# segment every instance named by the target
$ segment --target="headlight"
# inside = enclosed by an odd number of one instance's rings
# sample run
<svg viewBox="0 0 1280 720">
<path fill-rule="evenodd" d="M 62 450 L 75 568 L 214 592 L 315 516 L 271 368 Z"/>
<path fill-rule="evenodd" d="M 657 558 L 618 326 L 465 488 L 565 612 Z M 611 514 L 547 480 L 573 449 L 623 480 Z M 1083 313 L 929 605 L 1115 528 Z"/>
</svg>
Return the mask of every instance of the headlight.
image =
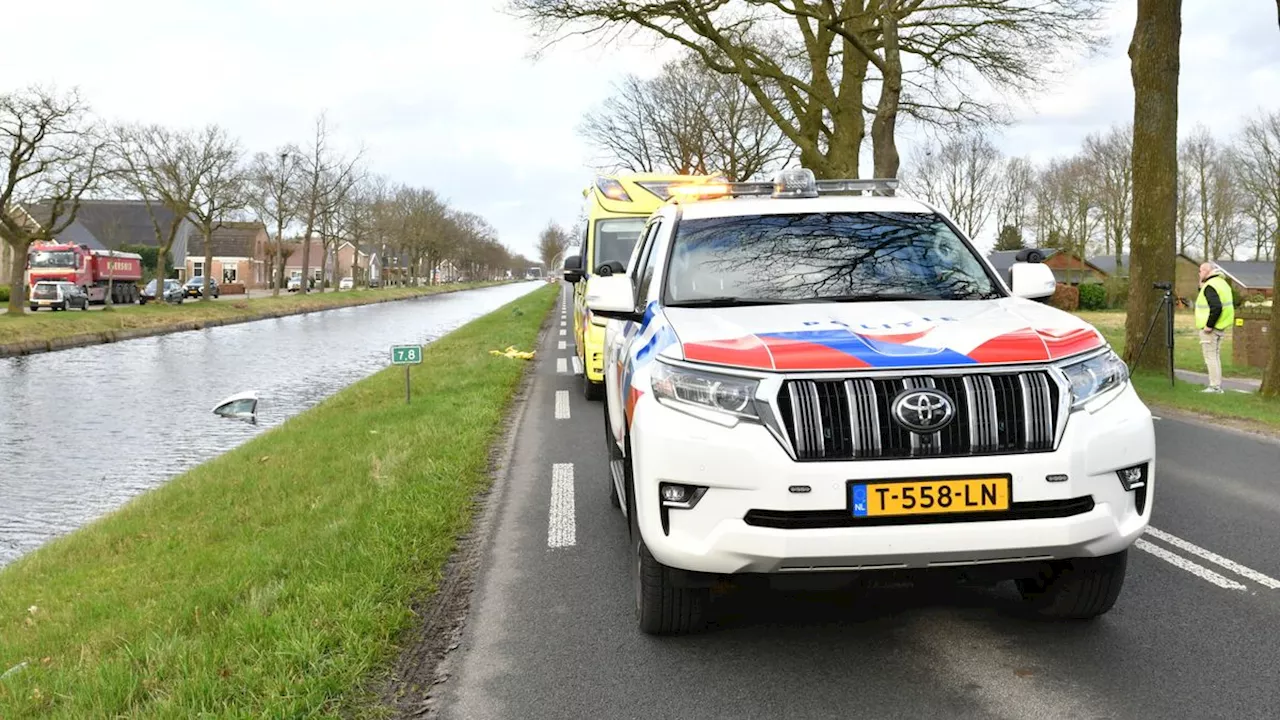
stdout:
<svg viewBox="0 0 1280 720">
<path fill-rule="evenodd" d="M 1061 366 L 1070 384 L 1073 409 L 1081 406 L 1096 397 L 1107 392 L 1124 386 L 1129 376 L 1127 367 L 1120 357 L 1109 350 L 1085 360 Z"/>
<path fill-rule="evenodd" d="M 695 415 L 722 424 L 734 424 L 730 418 L 759 420 L 754 398 L 758 384 L 758 380 L 672 366 L 659 362 L 654 364 L 652 383 L 655 396 L 661 402 L 685 411 L 693 410 Z"/>
</svg>

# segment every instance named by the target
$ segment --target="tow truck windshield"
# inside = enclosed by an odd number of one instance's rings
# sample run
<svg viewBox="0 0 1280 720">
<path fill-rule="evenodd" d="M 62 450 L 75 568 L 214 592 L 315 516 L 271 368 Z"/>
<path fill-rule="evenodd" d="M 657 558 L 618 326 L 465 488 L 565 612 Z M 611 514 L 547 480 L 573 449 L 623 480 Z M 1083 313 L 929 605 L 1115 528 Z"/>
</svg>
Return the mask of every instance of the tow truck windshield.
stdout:
<svg viewBox="0 0 1280 720">
<path fill-rule="evenodd" d="M 73 268 L 77 266 L 76 253 L 69 251 L 36 251 L 31 253 L 30 260 L 30 267 L 35 268 Z"/>
<path fill-rule="evenodd" d="M 737 298 L 744 305 L 792 302 L 849 302 L 883 300 L 961 300 L 998 298 L 1004 294 L 971 247 L 939 217 L 931 213 L 861 212 L 761 215 L 685 220 L 679 224 L 667 276 L 666 305 L 729 305 Z"/>
</svg>

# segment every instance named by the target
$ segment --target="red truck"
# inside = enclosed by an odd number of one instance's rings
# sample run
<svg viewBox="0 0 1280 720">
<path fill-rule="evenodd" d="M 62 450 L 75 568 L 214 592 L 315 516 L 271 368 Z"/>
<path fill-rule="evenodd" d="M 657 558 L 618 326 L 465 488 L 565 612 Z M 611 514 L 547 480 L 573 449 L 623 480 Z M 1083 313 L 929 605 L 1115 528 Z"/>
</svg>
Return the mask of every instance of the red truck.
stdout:
<svg viewBox="0 0 1280 720">
<path fill-rule="evenodd" d="M 92 303 L 104 303 L 110 286 L 113 303 L 120 304 L 136 303 L 140 297 L 137 283 L 142 277 L 142 257 L 136 254 L 92 249 L 87 246 L 63 243 L 40 243 L 32 246 L 29 256 L 27 273 L 29 287 L 42 280 L 57 280 L 75 283 L 85 291 Z"/>
</svg>

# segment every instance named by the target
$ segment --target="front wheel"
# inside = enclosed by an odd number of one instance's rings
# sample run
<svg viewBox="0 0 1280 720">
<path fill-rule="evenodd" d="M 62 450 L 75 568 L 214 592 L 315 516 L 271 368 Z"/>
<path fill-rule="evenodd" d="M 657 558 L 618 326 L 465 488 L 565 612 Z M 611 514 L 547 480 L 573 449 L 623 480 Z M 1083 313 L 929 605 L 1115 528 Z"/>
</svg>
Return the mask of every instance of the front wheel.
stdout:
<svg viewBox="0 0 1280 720">
<path fill-rule="evenodd" d="M 1095 558 L 1080 558 L 1052 562 L 1047 570 L 1036 577 L 1017 580 L 1016 585 L 1024 601 L 1031 610 L 1045 618 L 1081 620 L 1093 619 L 1109 611 L 1114 605 L 1121 591 L 1126 574 L 1128 549 L 1119 553 Z"/>
<path fill-rule="evenodd" d="M 594 382 L 590 380 L 584 367 L 583 374 L 583 388 L 586 399 L 590 401 L 598 401 L 603 398 L 604 382 Z"/>
<path fill-rule="evenodd" d="M 653 557 L 646 545 L 638 525 L 634 487 L 627 492 L 633 556 L 632 567 L 636 614 L 639 629 L 646 634 L 669 635 L 694 633 L 704 629 L 706 612 L 710 602 L 710 589 L 675 586 L 670 571 Z"/>
</svg>

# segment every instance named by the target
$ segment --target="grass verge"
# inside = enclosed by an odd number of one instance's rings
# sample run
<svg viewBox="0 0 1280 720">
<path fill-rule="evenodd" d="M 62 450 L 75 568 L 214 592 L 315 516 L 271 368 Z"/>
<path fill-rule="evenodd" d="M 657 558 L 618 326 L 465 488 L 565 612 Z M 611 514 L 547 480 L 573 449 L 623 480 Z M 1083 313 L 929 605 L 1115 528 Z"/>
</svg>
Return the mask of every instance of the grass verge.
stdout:
<svg viewBox="0 0 1280 720">
<path fill-rule="evenodd" d="M 1229 391 L 1219 395 L 1202 393 L 1204 386 L 1178 381 L 1171 388 L 1167 377 L 1159 374 L 1140 372 L 1133 376 L 1134 385 L 1143 400 L 1154 407 L 1164 407 L 1209 417 L 1244 421 L 1272 431 L 1280 431 L 1280 403 L 1267 400 L 1255 394 L 1238 393 Z"/>
<path fill-rule="evenodd" d="M 559 289 L 549 285 L 426 346 L 422 365 L 413 368 L 413 404 L 404 404 L 403 370 L 393 367 L 354 385 L 271 431 L 143 496 L 112 515 L 41 548 L 0 571 L 0 673 L 26 662 L 0 681 L 0 717 L 310 717 L 343 713 L 366 696 L 362 684 L 391 658 L 397 635 L 411 622 L 410 599 L 433 589 L 458 536 L 470 523 L 474 495 L 486 485 L 490 452 L 527 363 L 489 355 L 490 349 L 531 347 Z"/>
<path fill-rule="evenodd" d="M 0 345 L 14 345 L 26 343 L 46 343 L 58 339 L 126 330 L 163 328 L 186 329 L 187 324 L 194 322 L 233 322 L 414 297 L 455 290 L 488 286 L 498 283 L 465 283 L 416 288 L 400 287 L 353 291 L 300 294 L 283 294 L 279 297 L 270 297 L 220 300 L 205 302 L 189 300 L 181 305 L 159 304 L 114 306 L 111 312 L 60 312 L 44 311 L 13 316 L 0 313 Z"/>
<path fill-rule="evenodd" d="M 1188 312 L 1175 313 L 1174 363 L 1176 368 L 1203 373 L 1207 372 L 1196 331 L 1192 314 Z M 1099 330 L 1118 353 L 1124 349 L 1126 313 L 1122 311 L 1111 311 L 1093 312 L 1081 311 L 1076 314 Z M 1263 369 L 1244 365 L 1237 366 L 1233 360 L 1232 332 L 1227 332 L 1221 348 L 1221 357 L 1224 375 L 1229 377 L 1262 378 Z M 1163 326 L 1158 326 L 1153 332 L 1149 343 L 1162 347 L 1164 342 Z"/>
</svg>

